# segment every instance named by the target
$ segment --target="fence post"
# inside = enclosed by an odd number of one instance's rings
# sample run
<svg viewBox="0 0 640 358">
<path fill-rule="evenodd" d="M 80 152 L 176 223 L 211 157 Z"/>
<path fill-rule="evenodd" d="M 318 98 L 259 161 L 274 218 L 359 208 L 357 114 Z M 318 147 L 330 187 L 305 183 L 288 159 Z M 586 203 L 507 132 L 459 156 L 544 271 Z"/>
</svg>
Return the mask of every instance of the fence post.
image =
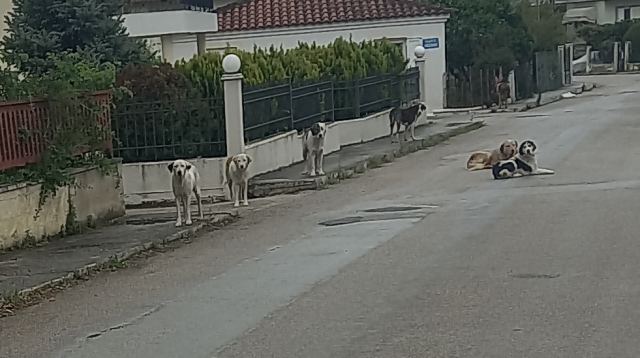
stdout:
<svg viewBox="0 0 640 358">
<path fill-rule="evenodd" d="M 244 76 L 240 73 L 241 62 L 239 57 L 233 53 L 225 56 L 222 62 L 224 72 L 222 79 L 224 86 L 224 98 L 225 116 L 227 156 L 231 156 L 244 152 L 245 148 L 244 137 L 242 81 Z"/>
<path fill-rule="evenodd" d="M 508 82 L 510 86 L 510 95 L 511 103 L 515 103 L 516 99 L 516 88 L 517 84 L 516 81 L 515 70 L 511 70 L 508 75 Z"/>
<path fill-rule="evenodd" d="M 420 102 L 427 104 L 427 80 L 426 65 L 426 61 L 425 57 L 426 51 L 424 47 L 419 45 L 415 47 L 414 53 L 415 57 L 415 62 L 418 68 L 419 72 L 419 80 Z"/>
<path fill-rule="evenodd" d="M 354 101 L 353 106 L 354 114 L 354 118 L 360 118 L 360 81 L 357 79 L 352 82 L 354 95 Z"/>
<path fill-rule="evenodd" d="M 291 79 L 289 79 L 289 97 L 290 110 L 289 108 L 290 120 L 291 128 L 288 130 L 295 130 L 295 121 L 294 114 L 293 95 L 293 87 Z"/>
<path fill-rule="evenodd" d="M 619 68 L 619 60 L 620 42 L 614 42 L 613 51 L 613 72 L 616 73 L 618 72 Z"/>
<path fill-rule="evenodd" d="M 631 51 L 631 43 L 630 41 L 626 41 L 624 45 L 624 71 L 629 71 L 630 69 L 630 65 L 629 67 L 630 62 L 629 57 L 630 59 Z"/>
<path fill-rule="evenodd" d="M 592 67 L 591 66 L 591 60 L 592 46 L 590 45 L 589 44 L 586 48 L 586 59 L 585 70 L 586 74 L 590 74 L 591 72 Z"/>
</svg>

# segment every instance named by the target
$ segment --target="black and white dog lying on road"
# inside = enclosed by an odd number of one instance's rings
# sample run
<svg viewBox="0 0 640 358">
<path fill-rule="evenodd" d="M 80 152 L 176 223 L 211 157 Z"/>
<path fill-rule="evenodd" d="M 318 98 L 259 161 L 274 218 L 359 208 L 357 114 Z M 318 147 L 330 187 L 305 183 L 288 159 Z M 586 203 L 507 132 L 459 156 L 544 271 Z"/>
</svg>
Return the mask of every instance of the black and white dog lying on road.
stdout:
<svg viewBox="0 0 640 358">
<path fill-rule="evenodd" d="M 518 153 L 514 158 L 507 160 L 503 160 L 495 164 L 492 168 L 494 179 L 504 179 L 529 175 L 547 175 L 556 173 L 552 170 L 548 169 L 539 168 L 536 158 L 537 145 L 531 140 L 526 140 L 519 145 Z"/>
<path fill-rule="evenodd" d="M 401 125 L 404 125 L 404 140 L 407 141 L 406 136 L 407 130 L 410 126 L 412 140 L 416 140 L 414 133 L 415 133 L 415 126 L 417 121 L 422 115 L 426 113 L 427 107 L 425 103 L 419 102 L 405 108 L 399 107 L 393 108 L 389 114 L 390 124 L 390 136 L 393 143 L 394 139 L 393 133 L 394 131 L 394 126 L 397 127 L 396 134 L 399 141 L 399 133 Z"/>
</svg>

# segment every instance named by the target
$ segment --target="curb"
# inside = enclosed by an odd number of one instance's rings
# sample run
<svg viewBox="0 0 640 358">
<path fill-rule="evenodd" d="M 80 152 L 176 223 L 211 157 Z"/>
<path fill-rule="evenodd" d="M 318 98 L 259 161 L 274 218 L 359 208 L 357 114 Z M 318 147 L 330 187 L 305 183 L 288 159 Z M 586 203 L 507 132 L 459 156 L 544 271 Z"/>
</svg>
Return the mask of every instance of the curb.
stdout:
<svg viewBox="0 0 640 358">
<path fill-rule="evenodd" d="M 548 100 L 539 104 L 534 103 L 528 103 L 524 106 L 516 110 L 516 112 L 525 112 L 532 109 L 537 108 L 564 100 L 561 93 L 560 95 L 556 95 L 552 97 Z M 596 83 L 588 83 L 584 82 L 580 87 L 568 89 L 567 91 L 576 95 L 579 95 L 585 92 L 589 92 L 597 87 Z"/>
<path fill-rule="evenodd" d="M 121 263 L 138 254 L 152 249 L 161 247 L 173 242 L 191 237 L 210 226 L 223 226 L 236 220 L 239 216 L 236 210 L 231 212 L 217 213 L 209 220 L 205 222 L 199 223 L 158 240 L 150 241 L 117 253 L 109 257 L 99 259 L 98 261 L 85 265 L 63 276 L 50 280 L 29 288 L 23 289 L 12 294 L 5 292 L 0 293 L 0 306 L 2 306 L 3 300 L 9 297 L 14 297 L 25 298 L 33 295 L 40 291 L 63 285 L 80 278 L 85 277 L 91 273 L 101 270 L 115 264 Z"/>
<path fill-rule="evenodd" d="M 439 144 L 455 136 L 475 130 L 485 126 L 485 121 L 479 121 L 459 126 L 449 130 L 431 135 L 424 139 L 412 142 L 401 143 L 400 148 L 381 154 L 374 155 L 367 158 L 352 165 L 328 172 L 323 177 L 299 179 L 298 180 L 280 179 L 256 180 L 249 183 L 249 196 L 256 198 L 264 197 L 282 194 L 291 194 L 303 191 L 312 190 L 319 190 L 331 185 L 337 184 L 341 181 L 363 173 L 370 169 L 378 167 L 386 163 L 392 162 L 396 159 L 407 155 Z"/>
</svg>

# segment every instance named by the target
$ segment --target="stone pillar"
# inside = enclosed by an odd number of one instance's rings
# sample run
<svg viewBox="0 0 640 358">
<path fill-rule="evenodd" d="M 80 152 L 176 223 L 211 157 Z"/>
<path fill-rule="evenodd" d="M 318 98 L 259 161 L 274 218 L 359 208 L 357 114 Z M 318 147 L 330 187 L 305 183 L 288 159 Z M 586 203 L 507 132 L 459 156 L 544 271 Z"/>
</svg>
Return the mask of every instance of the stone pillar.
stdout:
<svg viewBox="0 0 640 358">
<path fill-rule="evenodd" d="M 565 56 L 568 56 L 568 64 L 569 62 L 568 74 L 567 85 L 569 86 L 573 84 L 574 66 L 574 43 L 570 43 L 566 45 L 566 51 Z"/>
<path fill-rule="evenodd" d="M 565 53 L 565 45 L 558 45 L 558 59 L 560 67 L 561 79 L 561 81 L 562 85 L 566 85 L 565 76 L 566 68 L 565 63 L 566 65 L 565 58 L 566 54 Z"/>
<path fill-rule="evenodd" d="M 510 86 L 510 93 L 511 103 L 514 103 L 516 100 L 516 86 L 517 86 L 515 77 L 515 73 L 513 70 L 509 72 L 508 78 L 508 82 Z"/>
<path fill-rule="evenodd" d="M 426 65 L 426 61 L 425 57 L 426 52 L 425 48 L 421 46 L 417 46 L 414 51 L 416 57 L 415 62 L 418 68 L 419 72 L 419 81 L 420 97 L 420 101 L 426 104 L 427 102 L 427 82 Z"/>
<path fill-rule="evenodd" d="M 590 45 L 586 47 L 586 61 L 585 70 L 586 74 L 590 74 L 592 69 L 591 64 L 591 59 L 592 49 L 592 45 L 591 47 Z"/>
<path fill-rule="evenodd" d="M 624 45 L 624 71 L 629 71 L 630 69 L 630 61 L 631 49 L 631 43 L 630 41 L 626 41 Z"/>
<path fill-rule="evenodd" d="M 243 77 L 240 72 L 241 62 L 238 55 L 230 54 L 224 57 L 222 64 L 224 72 L 222 79 L 224 86 L 225 125 L 226 127 L 226 140 L 227 156 L 243 153 L 245 149 L 244 136 L 243 111 L 243 104 L 242 83 Z"/>
<path fill-rule="evenodd" d="M 615 42 L 613 48 L 613 72 L 616 73 L 618 72 L 619 66 L 619 56 L 620 42 Z"/>
</svg>

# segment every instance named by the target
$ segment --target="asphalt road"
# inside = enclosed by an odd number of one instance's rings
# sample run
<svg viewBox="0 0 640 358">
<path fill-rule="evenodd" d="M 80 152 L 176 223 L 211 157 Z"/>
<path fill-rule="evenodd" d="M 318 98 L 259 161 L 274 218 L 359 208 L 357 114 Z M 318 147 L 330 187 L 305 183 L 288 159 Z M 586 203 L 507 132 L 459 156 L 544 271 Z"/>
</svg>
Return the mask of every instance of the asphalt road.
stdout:
<svg viewBox="0 0 640 358">
<path fill-rule="evenodd" d="M 419 152 L 327 190 L 269 199 L 267 207 L 246 213 L 241 221 L 179 249 L 137 262 L 130 268 L 94 278 L 18 315 L 0 320 L 0 357 L 132 357 L 147 358 L 275 357 L 280 358 L 399 357 L 640 357 L 640 135 L 640 76 L 602 76 L 594 80 L 607 85 L 588 94 L 522 114 L 504 114 L 487 118 L 488 126 L 427 151 Z M 469 173 L 462 168 L 470 150 L 492 148 L 506 137 L 534 139 L 538 144 L 540 166 L 555 169 L 557 174 L 493 182 L 488 171 Z"/>
</svg>

